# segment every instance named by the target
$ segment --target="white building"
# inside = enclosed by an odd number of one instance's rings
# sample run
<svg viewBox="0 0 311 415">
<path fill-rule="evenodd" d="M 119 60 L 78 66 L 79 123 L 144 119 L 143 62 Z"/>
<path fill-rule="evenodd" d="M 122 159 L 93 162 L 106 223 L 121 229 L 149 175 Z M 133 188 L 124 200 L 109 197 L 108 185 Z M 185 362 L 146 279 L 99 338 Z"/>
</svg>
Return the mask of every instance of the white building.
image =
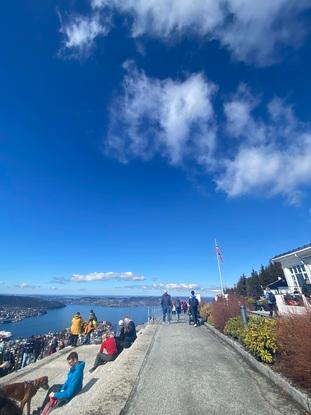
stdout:
<svg viewBox="0 0 311 415">
<path fill-rule="evenodd" d="M 272 258 L 272 262 L 280 262 L 282 266 L 288 286 L 289 292 L 293 293 L 297 292 L 305 294 L 311 294 L 311 243 L 304 246 L 284 253 L 276 256 Z"/>
</svg>

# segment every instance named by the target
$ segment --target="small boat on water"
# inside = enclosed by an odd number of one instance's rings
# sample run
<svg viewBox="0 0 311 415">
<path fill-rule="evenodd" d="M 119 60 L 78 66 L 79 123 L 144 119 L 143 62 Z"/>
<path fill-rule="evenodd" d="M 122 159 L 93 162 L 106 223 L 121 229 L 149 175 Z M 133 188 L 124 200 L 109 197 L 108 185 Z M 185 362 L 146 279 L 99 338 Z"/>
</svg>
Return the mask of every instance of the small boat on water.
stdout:
<svg viewBox="0 0 311 415">
<path fill-rule="evenodd" d="M 8 331 L 0 331 L 0 339 L 8 340 L 9 339 L 12 337 L 12 333 Z"/>
</svg>

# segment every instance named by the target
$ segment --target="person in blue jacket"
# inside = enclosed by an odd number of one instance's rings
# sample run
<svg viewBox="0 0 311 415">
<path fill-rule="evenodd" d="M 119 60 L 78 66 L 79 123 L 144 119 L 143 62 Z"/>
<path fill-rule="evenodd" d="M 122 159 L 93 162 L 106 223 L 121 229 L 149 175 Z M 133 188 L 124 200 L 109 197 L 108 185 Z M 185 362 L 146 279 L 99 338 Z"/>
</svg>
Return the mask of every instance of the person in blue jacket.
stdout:
<svg viewBox="0 0 311 415">
<path fill-rule="evenodd" d="M 61 406 L 65 404 L 81 391 L 83 383 L 83 375 L 85 364 L 85 362 L 78 360 L 78 356 L 77 352 L 72 352 L 67 356 L 67 361 L 70 366 L 70 369 L 68 373 L 66 382 L 62 385 L 56 384 L 52 386 L 49 390 L 41 407 L 41 410 L 43 410 L 50 399 L 57 399 L 57 406 Z"/>
</svg>

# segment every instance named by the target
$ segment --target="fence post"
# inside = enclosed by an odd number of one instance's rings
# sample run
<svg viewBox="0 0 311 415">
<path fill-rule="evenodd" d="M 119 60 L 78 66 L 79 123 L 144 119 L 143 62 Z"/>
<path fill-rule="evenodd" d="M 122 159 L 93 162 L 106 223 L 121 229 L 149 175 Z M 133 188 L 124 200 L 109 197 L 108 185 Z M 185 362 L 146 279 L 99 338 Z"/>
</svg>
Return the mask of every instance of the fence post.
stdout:
<svg viewBox="0 0 311 415">
<path fill-rule="evenodd" d="M 246 327 L 248 323 L 248 317 L 246 308 L 244 304 L 241 304 L 240 307 L 240 311 L 242 320 L 244 327 Z"/>
</svg>

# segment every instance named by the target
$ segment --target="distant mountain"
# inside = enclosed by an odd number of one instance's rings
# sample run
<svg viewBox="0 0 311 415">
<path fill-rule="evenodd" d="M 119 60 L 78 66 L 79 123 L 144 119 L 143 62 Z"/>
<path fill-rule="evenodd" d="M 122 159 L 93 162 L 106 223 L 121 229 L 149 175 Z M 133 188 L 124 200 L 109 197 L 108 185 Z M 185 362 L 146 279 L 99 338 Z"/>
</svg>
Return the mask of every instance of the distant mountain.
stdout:
<svg viewBox="0 0 311 415">
<path fill-rule="evenodd" d="M 83 304 L 104 306 L 113 307 L 123 307 L 152 306 L 160 306 L 161 296 L 85 296 L 77 297 L 63 296 L 62 301 L 66 304 Z M 207 302 L 211 302 L 212 298 L 207 297 L 202 299 Z M 186 300 L 189 298 L 180 296 L 180 300 Z M 173 301 L 178 297 L 173 295 L 172 299 Z"/>
<path fill-rule="evenodd" d="M 49 309 L 65 307 L 65 304 L 59 301 L 53 300 L 48 300 L 38 297 L 15 296 L 13 295 L 0 295 L 0 307 L 26 307 L 42 309 Z"/>
</svg>

